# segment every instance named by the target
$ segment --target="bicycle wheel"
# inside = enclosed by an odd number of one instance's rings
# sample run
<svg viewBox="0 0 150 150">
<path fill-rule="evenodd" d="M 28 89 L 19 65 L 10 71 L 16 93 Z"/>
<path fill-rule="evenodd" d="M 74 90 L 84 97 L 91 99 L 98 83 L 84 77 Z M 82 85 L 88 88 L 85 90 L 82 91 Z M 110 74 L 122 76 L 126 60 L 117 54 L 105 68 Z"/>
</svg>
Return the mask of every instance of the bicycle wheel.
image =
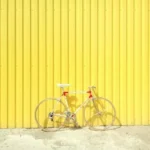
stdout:
<svg viewBox="0 0 150 150">
<path fill-rule="evenodd" d="M 37 106 L 35 110 L 35 120 L 38 126 L 38 127 L 42 128 L 43 131 L 55 131 L 59 130 L 64 127 L 64 125 L 66 121 L 66 115 L 64 113 L 67 108 L 66 107 L 64 104 L 64 103 L 57 99 L 53 98 L 49 98 L 42 100 Z"/>
<path fill-rule="evenodd" d="M 112 126 L 115 120 L 116 116 L 116 112 L 115 108 L 112 103 L 112 102 L 105 98 L 101 97 L 96 97 L 98 98 L 92 98 L 90 103 L 87 104 L 85 110 L 84 108 L 85 112 L 85 122 L 90 126 L 88 127 L 92 130 L 105 130 L 109 128 L 111 126 Z M 90 113 L 89 111 L 90 109 Z"/>
</svg>

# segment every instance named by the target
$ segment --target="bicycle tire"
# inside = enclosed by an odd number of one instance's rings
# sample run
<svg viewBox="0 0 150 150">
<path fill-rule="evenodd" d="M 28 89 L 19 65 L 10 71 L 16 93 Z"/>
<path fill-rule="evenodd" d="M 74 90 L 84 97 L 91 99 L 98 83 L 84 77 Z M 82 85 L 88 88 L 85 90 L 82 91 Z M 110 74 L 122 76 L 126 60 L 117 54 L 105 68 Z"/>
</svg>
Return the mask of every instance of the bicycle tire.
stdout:
<svg viewBox="0 0 150 150">
<path fill-rule="evenodd" d="M 58 131 L 59 130 L 65 126 L 64 123 L 65 125 L 65 120 L 61 126 L 57 127 L 54 126 L 55 122 L 54 121 L 55 120 L 51 120 L 48 115 L 47 120 L 51 121 L 52 122 L 53 121 L 52 125 L 53 126 L 48 126 L 46 127 L 41 124 L 38 119 L 37 113 L 40 107 L 44 102 L 49 101 L 53 101 L 53 103 L 56 102 L 58 103 L 59 107 L 61 107 L 61 105 L 64 106 L 65 110 L 66 108 L 65 104 L 58 100 L 59 99 L 53 98 L 47 98 L 43 100 L 36 106 L 34 114 L 35 116 L 35 120 L 39 128 L 42 128 L 43 131 L 48 132 Z M 56 116 L 61 118 L 66 119 L 66 116 L 64 114 L 60 114 L 54 113 L 53 116 L 55 117 Z M 52 110 L 51 111 L 52 113 Z"/>
<path fill-rule="evenodd" d="M 88 124 L 90 129 L 93 130 L 97 131 L 101 130 L 102 131 L 106 130 L 112 126 L 113 125 L 116 118 L 116 111 L 114 106 L 111 101 L 105 98 L 101 97 L 97 97 L 95 98 L 91 98 L 92 103 L 90 102 L 89 101 L 90 105 L 94 105 L 90 107 L 91 111 L 92 111 L 92 107 L 94 111 L 92 112 L 90 112 L 91 115 L 89 119 L 87 119 L 86 108 L 84 108 L 84 115 L 86 124 Z M 95 123 L 94 120 L 96 116 L 98 120 Z M 109 107 L 110 111 L 109 113 L 108 109 Z M 108 119 L 107 117 L 109 116 L 110 114 L 110 116 Z M 106 116 L 107 114 L 108 116 Z"/>
</svg>

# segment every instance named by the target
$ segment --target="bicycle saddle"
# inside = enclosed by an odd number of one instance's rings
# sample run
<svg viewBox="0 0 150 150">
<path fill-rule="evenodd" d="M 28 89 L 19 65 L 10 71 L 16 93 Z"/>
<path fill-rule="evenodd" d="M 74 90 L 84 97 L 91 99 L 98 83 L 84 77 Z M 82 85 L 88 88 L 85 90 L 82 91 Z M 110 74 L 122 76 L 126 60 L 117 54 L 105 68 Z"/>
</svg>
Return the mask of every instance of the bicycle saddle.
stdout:
<svg viewBox="0 0 150 150">
<path fill-rule="evenodd" d="M 57 84 L 57 86 L 62 88 L 67 87 L 71 86 L 69 85 L 71 84 Z"/>
</svg>

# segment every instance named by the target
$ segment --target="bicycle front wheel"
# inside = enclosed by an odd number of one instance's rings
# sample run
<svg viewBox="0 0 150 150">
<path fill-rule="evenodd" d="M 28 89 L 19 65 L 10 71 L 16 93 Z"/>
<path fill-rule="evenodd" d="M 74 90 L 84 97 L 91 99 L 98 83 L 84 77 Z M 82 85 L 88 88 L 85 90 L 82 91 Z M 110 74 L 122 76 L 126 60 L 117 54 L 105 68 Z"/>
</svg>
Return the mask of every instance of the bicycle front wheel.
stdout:
<svg viewBox="0 0 150 150">
<path fill-rule="evenodd" d="M 95 98 L 91 98 L 91 102 L 87 104 L 86 108 L 85 109 L 85 120 L 91 130 L 106 130 L 111 126 L 113 125 L 116 117 L 116 112 L 115 108 L 112 103 L 112 102 L 105 98 L 101 97 L 97 97 Z"/>
<path fill-rule="evenodd" d="M 37 106 L 35 110 L 35 120 L 38 126 L 38 127 L 42 128 L 43 131 L 56 131 L 64 127 L 64 125 L 66 121 L 66 117 L 64 113 L 66 111 L 66 107 L 60 100 L 53 98 L 48 98 L 43 100 L 37 105 Z"/>
</svg>

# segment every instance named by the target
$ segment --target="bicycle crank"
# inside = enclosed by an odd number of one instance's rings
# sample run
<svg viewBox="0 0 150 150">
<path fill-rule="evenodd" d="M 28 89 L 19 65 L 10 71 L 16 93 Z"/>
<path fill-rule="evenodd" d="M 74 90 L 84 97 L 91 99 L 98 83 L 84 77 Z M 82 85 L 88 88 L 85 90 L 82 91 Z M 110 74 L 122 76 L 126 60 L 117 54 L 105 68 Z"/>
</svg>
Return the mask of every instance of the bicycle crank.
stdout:
<svg viewBox="0 0 150 150">
<path fill-rule="evenodd" d="M 50 120 L 51 119 L 52 122 L 53 120 L 54 112 L 50 112 L 49 115 Z"/>
</svg>

